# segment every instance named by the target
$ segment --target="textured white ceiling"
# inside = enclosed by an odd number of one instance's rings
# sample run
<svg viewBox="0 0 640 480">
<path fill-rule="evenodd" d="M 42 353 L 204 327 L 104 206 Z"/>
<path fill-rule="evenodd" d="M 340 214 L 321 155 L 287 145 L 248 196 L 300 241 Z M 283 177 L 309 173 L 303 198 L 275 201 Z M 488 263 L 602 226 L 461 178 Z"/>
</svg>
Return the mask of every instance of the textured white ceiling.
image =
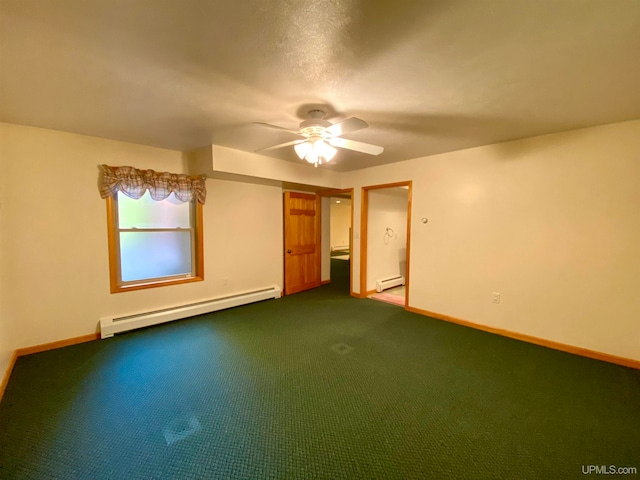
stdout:
<svg viewBox="0 0 640 480">
<path fill-rule="evenodd" d="M 367 121 L 371 127 L 344 137 L 385 146 L 385 153 L 376 157 L 341 150 L 330 168 L 345 171 L 432 154 L 583 127 L 640 118 L 640 0 L 394 0 L 218 0 L 68 0 L 48 3 L 40 0 L 0 0 L 0 121 L 43 127 L 180 150 L 190 150 L 213 143 L 248 151 L 295 139 L 292 135 L 251 125 L 257 120 L 296 129 L 309 105 L 324 104 L 334 122 L 354 115 Z M 298 161 L 290 147 L 267 153 L 278 158 Z"/>
</svg>

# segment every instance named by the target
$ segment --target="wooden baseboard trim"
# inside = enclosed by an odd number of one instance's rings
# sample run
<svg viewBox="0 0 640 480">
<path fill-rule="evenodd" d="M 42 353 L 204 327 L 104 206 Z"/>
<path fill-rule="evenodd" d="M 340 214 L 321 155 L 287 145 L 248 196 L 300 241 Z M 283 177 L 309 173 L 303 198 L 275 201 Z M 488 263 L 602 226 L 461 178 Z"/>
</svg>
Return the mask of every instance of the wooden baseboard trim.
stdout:
<svg viewBox="0 0 640 480">
<path fill-rule="evenodd" d="M 331 280 L 329 279 L 327 280 L 325 280 L 321 281 L 321 285 L 325 285 L 331 283 Z"/>
<path fill-rule="evenodd" d="M 64 347 L 100 339 L 100 334 L 98 333 L 89 334 L 81 336 L 49 343 L 16 349 L 13 353 L 1 384 L 0 385 L 0 401 L 3 396 L 10 377 L 18 357 L 31 354 Z"/>
<path fill-rule="evenodd" d="M 63 340 L 22 348 L 16 350 L 16 354 L 18 357 L 46 351 L 82 343 L 99 339 L 101 335 L 98 333 L 89 334 L 81 336 Z"/>
<path fill-rule="evenodd" d="M 411 312 L 449 322 L 518 340 L 565 352 L 594 359 L 616 364 L 635 369 L 640 369 L 640 360 L 636 360 L 587 349 L 524 334 L 480 324 L 438 313 L 407 306 L 406 310 Z"/>
<path fill-rule="evenodd" d="M 1 401 L 8 383 L 10 377 L 16 361 L 18 356 L 15 350 L 11 357 L 3 378 L 0 384 L 0 401 Z"/>
</svg>

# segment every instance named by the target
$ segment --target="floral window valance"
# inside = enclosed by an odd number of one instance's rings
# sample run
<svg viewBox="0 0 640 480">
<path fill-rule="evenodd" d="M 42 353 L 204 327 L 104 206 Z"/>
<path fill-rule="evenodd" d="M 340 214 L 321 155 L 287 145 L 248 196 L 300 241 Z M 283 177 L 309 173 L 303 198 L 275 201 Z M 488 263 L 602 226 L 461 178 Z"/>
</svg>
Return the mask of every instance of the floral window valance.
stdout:
<svg viewBox="0 0 640 480">
<path fill-rule="evenodd" d="M 194 198 L 203 205 L 206 201 L 206 191 L 205 176 L 189 176 L 182 174 L 174 174 L 166 172 L 158 172 L 151 170 L 141 170 L 127 166 L 114 167 L 105 165 L 100 165 L 100 194 L 102 198 L 113 196 L 119 191 L 133 199 L 139 199 L 148 190 L 152 199 L 158 201 L 166 199 L 173 192 L 177 199 L 184 202 L 188 202 Z"/>
</svg>

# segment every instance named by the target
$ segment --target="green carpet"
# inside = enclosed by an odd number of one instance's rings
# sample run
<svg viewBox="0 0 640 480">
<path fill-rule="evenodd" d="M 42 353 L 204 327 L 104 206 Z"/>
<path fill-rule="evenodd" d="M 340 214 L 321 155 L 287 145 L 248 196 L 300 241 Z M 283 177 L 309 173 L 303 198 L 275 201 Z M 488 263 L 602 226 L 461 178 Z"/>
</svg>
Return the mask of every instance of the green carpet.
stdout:
<svg viewBox="0 0 640 480">
<path fill-rule="evenodd" d="M 552 479 L 583 478 L 582 465 L 640 466 L 640 372 L 547 349 L 406 312 L 399 306 L 348 297 L 348 261 L 332 260 L 332 283 L 311 291 L 124 334 L 108 340 L 92 342 L 19 358 L 0 406 L 0 479 L 351 479 L 497 479 Z"/>
</svg>

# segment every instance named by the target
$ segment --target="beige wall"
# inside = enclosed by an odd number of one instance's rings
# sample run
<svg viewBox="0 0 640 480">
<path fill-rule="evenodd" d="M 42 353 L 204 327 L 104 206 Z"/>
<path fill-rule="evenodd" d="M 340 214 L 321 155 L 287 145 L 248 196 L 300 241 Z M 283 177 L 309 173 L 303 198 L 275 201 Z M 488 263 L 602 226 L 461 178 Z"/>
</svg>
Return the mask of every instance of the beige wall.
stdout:
<svg viewBox="0 0 640 480">
<path fill-rule="evenodd" d="M 351 204 L 345 200 L 341 200 L 340 204 L 335 203 L 335 199 L 331 199 L 330 210 L 330 243 L 331 247 L 342 246 L 349 245 L 349 230 L 351 226 Z"/>
<path fill-rule="evenodd" d="M 387 189 L 369 190 L 368 212 L 367 253 L 367 282 L 366 291 L 375 290 L 377 280 L 406 274 L 407 214 L 408 191 L 397 187 Z M 387 232 L 387 227 L 392 230 L 393 234 Z"/>
<path fill-rule="evenodd" d="M 295 185 L 311 185 L 330 189 L 339 187 L 341 178 L 339 173 L 330 170 L 315 168 L 306 162 L 290 161 L 281 160 L 271 157 L 215 145 L 211 145 L 197 150 L 191 155 L 189 171 L 195 174 L 204 174 L 211 178 L 221 178 L 217 175 L 229 175 L 242 176 L 248 179 L 259 179 L 263 181 L 274 181 L 287 184 L 287 188 L 296 189 Z"/>
<path fill-rule="evenodd" d="M 640 215 L 636 214 L 640 203 L 640 120 L 477 148 L 342 174 L 341 188 L 355 187 L 354 212 L 360 212 L 360 187 L 413 179 L 411 247 L 410 306 L 479 323 L 625 357 L 640 359 L 640 299 L 636 287 L 640 269 Z M 282 283 L 282 219 L 281 188 L 208 179 L 209 196 L 205 211 L 205 282 L 109 295 L 105 207 L 97 192 L 97 164 L 124 164 L 159 170 L 183 171 L 183 155 L 177 152 L 28 127 L 0 124 L 0 241 L 0 368 L 7 363 L 11 349 L 73 337 L 96 331 L 98 319 L 200 300 L 229 292 Z M 353 245 L 353 272 L 359 272 L 359 238 Z M 490 303 L 494 290 L 502 294 L 501 304 Z M 360 231 L 360 215 L 354 216 L 354 232 Z M 358 276 L 353 279 L 356 293 L 360 288 Z M 222 287 L 222 278 L 229 278 L 229 287 Z"/>
<path fill-rule="evenodd" d="M 321 281 L 326 281 L 330 280 L 331 273 L 330 240 L 330 225 L 332 221 L 331 199 L 327 197 L 322 197 L 321 200 Z"/>
<path fill-rule="evenodd" d="M 4 269 L 3 267 L 7 257 L 4 238 L 8 233 L 3 222 L 6 200 L 4 193 L 4 184 L 6 179 L 5 168 L 6 155 L 4 150 L 5 140 L 4 131 L 0 129 L 0 383 L 2 380 L 10 360 L 12 353 L 15 348 L 11 339 L 8 324 L 8 320 L 4 310 L 5 297 L 3 288 L 4 284 Z"/>
<path fill-rule="evenodd" d="M 227 293 L 282 283 L 282 227 L 281 188 L 207 179 L 208 196 L 204 211 L 204 227 L 205 281 L 168 287 L 114 294 L 109 293 L 108 259 L 105 204 L 97 190 L 98 164 L 123 165 L 177 172 L 183 171 L 183 155 L 178 152 L 17 125 L 0 124 L 2 135 L 3 176 L 5 180 L 5 198 L 11 200 L 3 204 L 3 262 L 0 277 L 5 279 L 2 291 L 4 299 L 11 299 L 4 306 L 3 313 L 9 321 L 0 324 L 9 327 L 10 349 L 34 345 L 96 332 L 99 318 L 157 309 L 210 298 Z M 228 286 L 223 286 L 223 278 L 228 278 Z"/>
<path fill-rule="evenodd" d="M 633 359 L 640 359 L 640 297 L 637 286 L 640 275 L 640 186 L 640 121 L 633 121 L 476 148 L 347 173 L 343 179 L 343 188 L 355 187 L 355 212 L 360 210 L 360 187 L 413 179 L 410 282 L 410 306 L 508 330 Z M 359 271 L 359 247 L 355 244 L 354 271 Z M 491 292 L 501 292 L 501 304 L 491 303 Z M 354 277 L 354 290 L 360 291 L 359 279 Z M 360 219 L 356 216 L 354 228 L 359 229 Z M 421 217 L 429 218 L 427 224 L 420 223 Z"/>
</svg>

